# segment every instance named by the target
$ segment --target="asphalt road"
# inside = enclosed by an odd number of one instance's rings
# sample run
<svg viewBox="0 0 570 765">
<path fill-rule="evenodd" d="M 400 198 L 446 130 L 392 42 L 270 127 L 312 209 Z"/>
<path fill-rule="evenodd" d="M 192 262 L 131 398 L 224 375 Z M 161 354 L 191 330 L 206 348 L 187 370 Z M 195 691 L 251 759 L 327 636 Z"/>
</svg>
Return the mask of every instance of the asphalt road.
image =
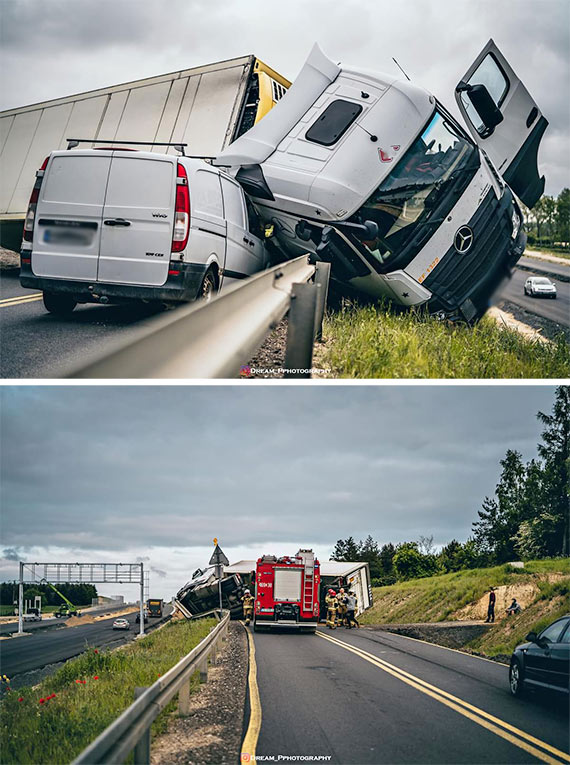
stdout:
<svg viewBox="0 0 570 765">
<path fill-rule="evenodd" d="M 39 669 L 48 665 L 64 661 L 85 651 L 87 646 L 98 647 L 117 645 L 133 640 L 140 630 L 136 622 L 136 612 L 125 616 L 132 628 L 128 631 L 113 630 L 112 625 L 115 617 L 75 627 L 65 627 L 53 629 L 38 630 L 27 636 L 10 638 L 0 641 L 0 662 L 1 672 L 12 679 L 24 673 Z M 149 619 L 147 628 L 159 623 L 159 619 Z"/>
<path fill-rule="evenodd" d="M 115 306 L 81 305 L 66 319 L 54 317 L 45 311 L 40 293 L 21 288 L 16 272 L 3 272 L 0 286 L 1 378 L 58 378 L 82 364 L 92 360 L 115 344 L 129 341 L 153 313 L 149 308 L 142 305 Z M 501 296 L 536 314 L 566 326 L 570 325 L 570 282 L 557 281 L 558 300 L 525 297 L 523 291 L 524 282 L 532 272 L 517 270 Z M 538 276 L 543 266 L 540 262 L 536 267 Z M 524 262 L 532 264 L 532 259 L 526 258 Z M 567 267 L 554 265 L 562 269 Z"/>
<path fill-rule="evenodd" d="M 513 277 L 504 289 L 501 297 L 524 308 L 528 311 L 566 326 L 570 326 L 570 283 L 558 280 L 552 279 L 557 287 L 557 299 L 531 297 L 524 295 L 524 282 L 532 275 L 541 276 L 539 272 L 531 272 L 516 269 L 513 273 Z"/>
<path fill-rule="evenodd" d="M 301 756 L 330 757 L 330 763 L 491 763 L 568 762 L 568 706 L 553 697 L 531 694 L 519 701 L 509 694 L 506 666 L 385 632 L 367 629 L 330 631 L 320 627 L 316 636 L 290 632 L 254 633 L 262 722 L 255 755 L 279 757 L 281 762 L 298 761 Z"/>
</svg>

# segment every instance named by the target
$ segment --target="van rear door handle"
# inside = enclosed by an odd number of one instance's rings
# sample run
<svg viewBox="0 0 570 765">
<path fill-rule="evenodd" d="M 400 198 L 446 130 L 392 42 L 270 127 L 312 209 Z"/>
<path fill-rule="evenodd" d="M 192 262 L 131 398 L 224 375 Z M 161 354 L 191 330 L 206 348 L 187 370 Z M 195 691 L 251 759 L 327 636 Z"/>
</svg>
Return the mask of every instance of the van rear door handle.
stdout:
<svg viewBox="0 0 570 765">
<path fill-rule="evenodd" d="M 104 225 L 111 226 L 129 226 L 131 225 L 130 221 L 121 218 L 117 218 L 115 219 L 109 219 L 104 221 Z"/>
</svg>

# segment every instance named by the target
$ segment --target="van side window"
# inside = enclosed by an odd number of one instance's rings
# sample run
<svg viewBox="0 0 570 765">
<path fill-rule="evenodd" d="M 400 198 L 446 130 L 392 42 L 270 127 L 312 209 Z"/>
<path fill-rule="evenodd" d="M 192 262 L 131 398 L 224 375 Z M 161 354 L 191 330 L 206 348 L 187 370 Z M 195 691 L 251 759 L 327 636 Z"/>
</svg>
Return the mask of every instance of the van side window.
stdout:
<svg viewBox="0 0 570 765">
<path fill-rule="evenodd" d="M 228 180 L 221 177 L 223 193 L 225 216 L 227 220 L 245 229 L 245 220 L 243 200 L 243 193 L 240 187 Z"/>
<path fill-rule="evenodd" d="M 223 211 L 222 196 L 219 175 L 213 172 L 198 170 L 195 177 L 196 183 L 192 184 L 191 193 L 191 209 L 198 213 L 200 212 L 218 217 L 223 218 Z"/>
<path fill-rule="evenodd" d="M 362 105 L 342 100 L 335 100 L 328 106 L 322 114 L 306 133 L 305 138 L 310 141 L 327 146 L 329 146 L 337 142 L 340 138 L 348 129 L 362 111 Z"/>
<path fill-rule="evenodd" d="M 481 84 L 485 86 L 499 109 L 508 92 L 510 84 L 505 74 L 492 54 L 488 53 L 467 82 L 471 85 Z M 466 93 L 461 93 L 461 98 L 469 119 L 479 134 L 485 133 L 486 128 Z"/>
<path fill-rule="evenodd" d="M 264 230 L 260 218 L 248 197 L 245 197 L 249 231 L 256 236 L 263 239 L 264 237 Z"/>
</svg>

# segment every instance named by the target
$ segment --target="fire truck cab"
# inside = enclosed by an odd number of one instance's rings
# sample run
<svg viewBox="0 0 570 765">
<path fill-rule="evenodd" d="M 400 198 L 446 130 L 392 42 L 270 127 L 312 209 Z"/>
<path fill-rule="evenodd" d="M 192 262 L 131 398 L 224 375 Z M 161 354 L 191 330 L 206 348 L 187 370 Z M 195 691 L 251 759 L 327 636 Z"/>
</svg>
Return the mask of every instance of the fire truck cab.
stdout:
<svg viewBox="0 0 570 765">
<path fill-rule="evenodd" d="M 266 555 L 257 560 L 256 573 L 255 603 L 253 628 L 256 632 L 264 628 L 280 627 L 293 628 L 315 633 L 318 620 L 319 608 L 320 565 L 312 550 L 300 549 L 294 557 L 285 556 L 281 557 Z"/>
</svg>

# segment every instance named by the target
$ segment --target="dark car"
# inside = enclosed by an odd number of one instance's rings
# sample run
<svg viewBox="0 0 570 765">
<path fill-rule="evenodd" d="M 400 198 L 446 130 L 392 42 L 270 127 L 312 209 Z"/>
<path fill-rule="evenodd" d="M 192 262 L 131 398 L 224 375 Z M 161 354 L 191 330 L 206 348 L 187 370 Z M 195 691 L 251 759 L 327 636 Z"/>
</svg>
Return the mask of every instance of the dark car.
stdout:
<svg viewBox="0 0 570 765">
<path fill-rule="evenodd" d="M 537 635 L 535 632 L 530 632 L 526 637 L 527 642 L 516 647 L 511 658 L 509 673 L 510 690 L 513 695 L 517 696 L 521 694 L 526 686 L 531 686 L 569 693 L 570 643 L 570 615 L 566 615 L 554 622 Z"/>
</svg>

